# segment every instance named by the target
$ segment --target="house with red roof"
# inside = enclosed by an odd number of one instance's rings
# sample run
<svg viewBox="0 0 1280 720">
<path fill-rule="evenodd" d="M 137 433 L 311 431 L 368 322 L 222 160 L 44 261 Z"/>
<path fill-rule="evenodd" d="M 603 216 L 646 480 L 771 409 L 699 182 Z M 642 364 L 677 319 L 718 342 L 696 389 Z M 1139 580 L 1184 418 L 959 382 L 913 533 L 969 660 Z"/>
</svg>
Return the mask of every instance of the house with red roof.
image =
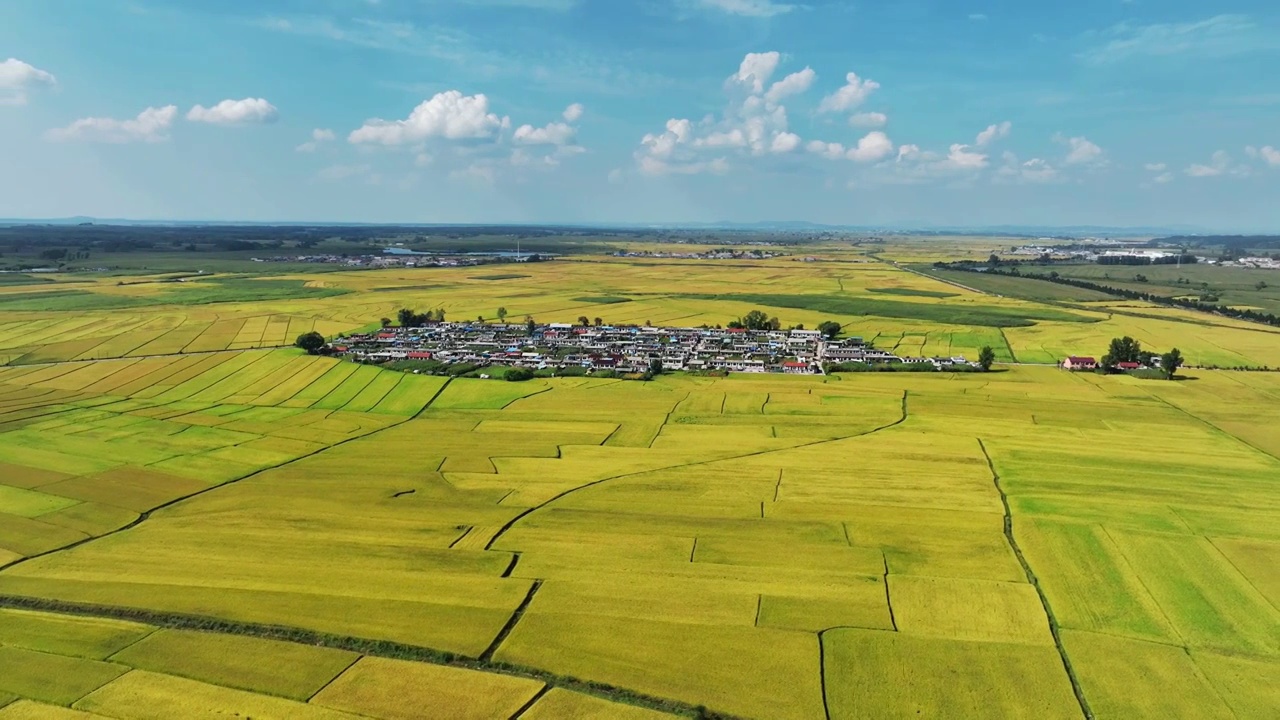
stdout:
<svg viewBox="0 0 1280 720">
<path fill-rule="evenodd" d="M 1068 370 L 1096 370 L 1099 364 L 1095 358 L 1086 356 L 1071 356 L 1062 361 L 1061 368 Z"/>
</svg>

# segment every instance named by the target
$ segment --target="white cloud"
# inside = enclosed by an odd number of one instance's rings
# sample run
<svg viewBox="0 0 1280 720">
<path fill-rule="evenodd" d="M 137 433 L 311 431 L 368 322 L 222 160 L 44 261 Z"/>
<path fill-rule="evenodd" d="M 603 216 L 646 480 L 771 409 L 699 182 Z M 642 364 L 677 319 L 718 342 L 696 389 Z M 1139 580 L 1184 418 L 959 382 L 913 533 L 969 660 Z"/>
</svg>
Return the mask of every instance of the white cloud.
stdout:
<svg viewBox="0 0 1280 720">
<path fill-rule="evenodd" d="M 178 113 L 177 106 L 170 105 L 159 108 L 149 107 L 144 110 L 135 118 L 126 120 L 98 117 L 90 117 L 77 120 L 68 126 L 47 131 L 45 138 L 56 141 L 69 141 L 80 140 L 94 142 L 119 143 L 140 142 L 158 142 L 167 140 L 169 131 Z"/>
<path fill-rule="evenodd" d="M 580 103 L 575 103 L 568 106 L 564 111 L 562 115 L 567 122 L 575 122 L 581 118 L 584 113 L 584 106 Z"/>
<path fill-rule="evenodd" d="M 980 169 L 988 166 L 988 155 L 976 152 L 969 145 L 959 144 L 952 144 L 945 162 L 950 167 L 957 169 Z"/>
<path fill-rule="evenodd" d="M 187 121 L 225 125 L 273 123 L 278 117 L 278 109 L 263 98 L 246 98 L 239 100 L 226 99 L 209 108 L 199 105 L 194 106 L 186 115 Z"/>
<path fill-rule="evenodd" d="M 780 101 L 809 87 L 815 76 L 810 68 L 790 75 L 774 84 L 768 84 L 782 58 L 778 52 L 747 53 L 734 74 L 727 79 L 724 87 L 730 98 L 730 105 L 720 119 L 708 117 L 698 122 L 682 118 L 673 118 L 667 121 L 664 132 L 645 134 L 635 155 L 640 171 L 647 174 L 692 174 L 702 172 L 725 172 L 729 164 L 725 153 L 755 157 L 793 152 L 801 143 L 801 138 L 789 131 L 787 111 Z M 710 153 L 718 156 L 708 160 Z"/>
<path fill-rule="evenodd" d="M 1251 158 L 1260 159 L 1270 166 L 1276 167 L 1280 167 L 1280 151 L 1272 146 L 1264 146 L 1260 148 L 1251 147 L 1246 148 L 1246 152 Z"/>
<path fill-rule="evenodd" d="M 852 115 L 849 119 L 849 124 L 854 127 L 861 128 L 880 128 L 886 126 L 888 119 L 886 114 L 877 112 L 865 112 Z"/>
<path fill-rule="evenodd" d="M 816 78 L 816 72 L 807 66 L 805 69 L 787 76 L 781 80 L 773 84 L 765 95 L 765 99 L 770 102 L 775 103 L 793 95 L 801 94 L 810 88 Z"/>
<path fill-rule="evenodd" d="M 328 142 L 333 142 L 336 138 L 335 134 L 332 130 L 326 129 L 315 129 L 312 133 L 310 141 L 302 143 L 294 149 L 298 152 L 302 152 L 306 153 L 315 152 L 319 145 Z"/>
<path fill-rule="evenodd" d="M 1012 122 L 1006 121 L 1001 123 L 991 125 L 977 135 L 975 143 L 976 147 L 985 147 L 997 140 L 1006 137 L 1010 134 L 1012 127 Z"/>
<path fill-rule="evenodd" d="M 780 3 L 770 0 L 699 0 L 701 6 L 740 16 L 766 18 L 790 12 L 795 9 L 795 5 Z"/>
<path fill-rule="evenodd" d="M 539 145 L 570 145 L 576 136 L 576 129 L 566 123 L 554 122 L 544 127 L 536 128 L 528 124 L 518 127 L 515 131 L 512 139 L 516 144 Z"/>
<path fill-rule="evenodd" d="M 1164 172 L 1167 168 L 1167 164 L 1163 163 L 1149 163 L 1143 166 L 1147 171 L 1154 172 Z"/>
<path fill-rule="evenodd" d="M 894 145 L 885 133 L 878 131 L 872 131 L 860 139 L 855 146 L 846 148 L 842 143 L 816 140 L 810 142 L 805 146 L 808 152 L 830 159 L 845 159 L 860 163 L 873 163 L 885 159 L 894 153 Z M 899 151 L 899 155 L 912 152 L 915 146 L 907 146 Z"/>
<path fill-rule="evenodd" d="M 775 135 L 770 148 L 771 152 L 778 154 L 786 153 L 794 151 L 801 144 L 801 139 L 798 135 L 788 132 L 782 132 Z"/>
<path fill-rule="evenodd" d="M 818 112 L 841 112 L 855 108 L 863 103 L 870 94 L 880 87 L 879 83 L 872 80 L 860 78 L 855 72 L 849 72 L 846 76 L 846 84 L 834 93 L 823 98 L 818 108 Z"/>
<path fill-rule="evenodd" d="M 1065 137 L 1061 135 L 1055 135 L 1054 141 L 1068 146 L 1068 152 L 1063 162 L 1068 165 L 1100 165 L 1105 163 L 1105 153 L 1099 146 L 1084 137 Z"/>
<path fill-rule="evenodd" d="M 25 105 L 28 101 L 28 93 L 31 88 L 42 85 L 49 86 L 55 85 L 57 81 L 54 75 L 15 58 L 9 58 L 0 64 L 0 105 Z"/>
<path fill-rule="evenodd" d="M 968 20 L 979 22 L 988 20 L 988 15 L 981 13 L 972 13 L 968 15 Z"/>
<path fill-rule="evenodd" d="M 811 153 L 818 154 L 829 159 L 838 159 L 844 157 L 846 150 L 842 143 L 834 142 L 827 142 L 816 140 L 809 142 L 806 146 L 806 150 Z"/>
<path fill-rule="evenodd" d="M 741 84 L 750 85 L 752 93 L 759 94 L 763 92 L 765 83 L 767 83 L 779 64 L 781 57 L 780 52 L 773 51 L 762 53 L 747 53 L 740 64 L 739 69 L 732 79 Z"/>
<path fill-rule="evenodd" d="M 857 146 L 849 149 L 847 155 L 848 159 L 861 163 L 870 163 L 882 160 L 894 152 L 894 145 L 885 133 L 878 131 L 872 131 L 858 141 Z"/>
<path fill-rule="evenodd" d="M 1173 181 L 1175 177 L 1173 173 L 1169 172 L 1164 172 L 1153 178 L 1153 182 L 1160 184 L 1166 184 Z"/>
<path fill-rule="evenodd" d="M 1003 157 L 1004 163 L 999 169 L 996 174 L 997 181 L 1038 184 L 1048 183 L 1056 181 L 1061 177 L 1058 170 L 1047 161 L 1041 158 L 1033 158 L 1022 163 L 1013 152 L 1004 152 Z"/>
<path fill-rule="evenodd" d="M 437 94 L 418 105 L 405 120 L 389 121 L 374 118 L 349 134 L 348 141 L 354 144 L 402 145 L 434 138 L 453 140 L 476 139 L 491 139 L 503 128 L 509 125 L 509 119 L 499 117 L 490 111 L 487 97 L 482 94 L 468 96 L 455 89 Z"/>
<path fill-rule="evenodd" d="M 1192 164 L 1183 171 L 1188 177 L 1205 178 L 1227 176 L 1241 177 L 1248 176 L 1252 171 L 1248 165 L 1233 165 L 1231 155 L 1225 151 L 1219 150 L 1212 154 L 1209 164 Z"/>
</svg>

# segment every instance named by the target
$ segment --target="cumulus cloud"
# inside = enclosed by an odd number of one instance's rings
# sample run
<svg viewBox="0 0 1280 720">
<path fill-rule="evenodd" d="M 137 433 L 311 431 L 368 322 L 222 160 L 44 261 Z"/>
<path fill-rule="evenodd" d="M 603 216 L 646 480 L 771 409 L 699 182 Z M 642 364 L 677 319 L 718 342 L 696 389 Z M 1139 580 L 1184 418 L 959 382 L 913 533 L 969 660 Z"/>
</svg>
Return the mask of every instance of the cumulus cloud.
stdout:
<svg viewBox="0 0 1280 720">
<path fill-rule="evenodd" d="M 873 163 L 885 159 L 894 153 L 894 144 L 884 132 L 878 131 L 873 131 L 858 140 L 857 144 L 848 148 L 838 142 L 811 141 L 805 148 L 809 152 L 830 159 L 845 159 L 860 163 Z"/>
<path fill-rule="evenodd" d="M 1105 163 L 1105 153 L 1099 146 L 1084 137 L 1065 137 L 1061 135 L 1056 135 L 1054 141 L 1067 145 L 1068 151 L 1063 162 L 1068 165 L 1099 165 Z"/>
<path fill-rule="evenodd" d="M 734 74 L 727 79 L 725 87 L 732 101 L 721 119 L 709 117 L 697 122 L 683 118 L 670 118 L 662 132 L 645 134 L 635 157 L 639 168 L 645 174 L 692 174 L 704 172 L 721 173 L 728 169 L 728 154 L 755 157 L 791 153 L 803 144 L 801 138 L 789 130 L 787 111 L 781 101 L 804 92 L 811 86 L 817 74 L 810 68 L 793 73 L 774 83 L 769 84 L 782 58 L 778 52 L 747 53 Z"/>
<path fill-rule="evenodd" d="M 1249 166 L 1234 164 L 1229 153 L 1221 150 L 1214 152 L 1208 164 L 1192 164 L 1183 171 L 1187 176 L 1197 178 L 1205 178 L 1225 176 L 1241 177 L 1250 175 L 1252 171 Z"/>
<path fill-rule="evenodd" d="M 747 53 L 740 64 L 739 70 L 732 79 L 751 88 L 751 92 L 758 94 L 764 92 L 764 86 L 775 71 L 781 59 L 780 53 L 775 51 L 761 53 Z"/>
<path fill-rule="evenodd" d="M 1272 146 L 1264 146 L 1260 148 L 1250 146 L 1246 148 L 1246 154 L 1251 158 L 1260 159 L 1268 165 L 1275 167 L 1280 167 L 1280 151 Z"/>
<path fill-rule="evenodd" d="M 1032 158 L 1022 163 L 1013 152 L 1004 152 L 1003 157 L 1003 164 L 996 173 L 996 181 L 1039 184 L 1053 182 L 1061 178 L 1058 170 L 1046 160 L 1039 158 Z"/>
<path fill-rule="evenodd" d="M 41 86 L 51 86 L 57 83 L 55 76 L 50 73 L 15 58 L 9 58 L 0 64 L 0 105 L 23 105 L 27 103 L 29 91 L 34 87 Z"/>
<path fill-rule="evenodd" d="M 811 87 L 816 78 L 816 73 L 811 68 L 807 67 L 801 71 L 789 75 L 773 84 L 765 95 L 765 99 L 770 102 L 776 103 L 788 97 L 803 93 Z"/>
<path fill-rule="evenodd" d="M 863 113 L 856 113 L 849 118 L 849 124 L 854 127 L 861 128 L 880 128 L 886 126 L 888 119 L 886 114 L 877 112 L 865 112 Z"/>
<path fill-rule="evenodd" d="M 224 125 L 261 124 L 274 122 L 278 117 L 278 109 L 263 98 L 246 98 L 239 100 L 226 99 L 209 108 L 199 105 L 194 106 L 186 115 L 187 121 Z"/>
<path fill-rule="evenodd" d="M 767 18 L 790 12 L 795 9 L 795 5 L 780 3 L 773 0 L 698 0 L 698 4 L 706 8 L 718 10 L 730 14 L 748 17 Z"/>
<path fill-rule="evenodd" d="M 298 145 L 295 149 L 298 152 L 310 153 L 315 151 L 321 144 L 334 141 L 336 137 L 335 133 L 331 130 L 327 129 L 316 129 L 312 131 L 311 140 Z"/>
<path fill-rule="evenodd" d="M 576 135 L 576 129 L 566 123 L 554 122 L 544 127 L 536 127 L 527 124 L 519 127 L 514 132 L 513 141 L 519 144 L 540 145 L 566 145 L 571 143 Z"/>
<path fill-rule="evenodd" d="M 469 140 L 492 139 L 505 127 L 509 126 L 510 120 L 490 112 L 488 99 L 484 94 L 464 95 L 458 90 L 449 90 L 438 94 L 418 105 L 405 120 L 390 121 L 374 118 L 349 134 L 348 141 L 354 144 L 374 144 L 390 146 L 418 143 L 428 139 Z"/>
<path fill-rule="evenodd" d="M 560 147 L 567 147 L 572 145 L 576 137 L 577 129 L 565 122 L 553 122 L 543 127 L 535 127 L 528 124 L 522 125 L 515 130 L 512 139 L 516 144 L 533 145 L 552 145 Z M 562 116 L 569 122 L 575 121 L 581 117 L 583 112 L 583 105 L 575 103 L 564 110 Z"/>
<path fill-rule="evenodd" d="M 859 106 L 880 86 L 876 81 L 860 78 L 855 72 L 849 72 L 846 76 L 846 84 L 834 93 L 823 98 L 818 109 L 820 113 L 848 111 Z"/>
<path fill-rule="evenodd" d="M 1001 123 L 991 125 L 977 135 L 975 143 L 976 147 L 985 147 L 997 140 L 1006 137 L 1010 134 L 1012 127 L 1012 122 L 1006 121 Z"/>
<path fill-rule="evenodd" d="M 81 141 L 115 143 L 146 142 L 159 142 L 167 140 L 169 131 L 178 114 L 177 106 L 169 105 L 159 108 L 149 107 L 132 119 L 122 120 L 100 117 L 90 117 L 77 120 L 66 127 L 49 130 L 46 134 L 47 139 L 55 141 Z"/>
</svg>

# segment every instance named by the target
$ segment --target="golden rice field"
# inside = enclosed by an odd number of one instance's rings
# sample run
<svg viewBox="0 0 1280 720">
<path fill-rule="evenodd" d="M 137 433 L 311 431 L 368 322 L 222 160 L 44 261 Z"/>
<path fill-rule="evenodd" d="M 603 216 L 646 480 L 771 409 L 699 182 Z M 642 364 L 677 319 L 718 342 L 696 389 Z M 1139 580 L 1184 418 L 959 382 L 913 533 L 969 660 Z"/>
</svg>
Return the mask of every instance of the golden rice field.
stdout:
<svg viewBox="0 0 1280 720">
<path fill-rule="evenodd" d="M 1280 700 L 1280 374 L 1190 369 L 1179 383 L 1067 373 L 1048 366 L 1008 365 L 991 374 L 663 377 L 649 383 L 582 378 L 506 382 L 406 375 L 232 341 L 203 351 L 138 353 L 82 327 L 113 359 L 31 359 L 30 353 L 79 341 L 41 333 L 81 312 L 25 320 L 31 333 L 0 377 L 0 608 L 0 720 L 16 718 L 502 718 L 655 718 L 706 713 L 733 718 L 1269 718 Z M 602 258 L 520 267 L 526 278 L 475 281 L 476 270 L 337 273 L 306 280 L 351 289 L 347 295 L 254 303 L 115 309 L 102 317 L 216 313 L 222 318 L 290 317 L 352 330 L 408 305 L 470 318 L 505 306 L 513 317 L 691 324 L 722 322 L 755 307 L 724 296 L 837 295 L 927 306 L 870 305 L 913 317 L 833 315 L 877 343 L 968 355 L 996 341 L 1023 361 L 1053 361 L 1059 349 L 1100 354 L 1114 333 L 1261 364 L 1280 355 L 1275 333 L 1152 310 L 1153 319 L 1091 307 L 1077 320 L 1038 320 L 1032 325 L 951 325 L 928 318 L 979 311 L 1036 314 L 1036 303 L 980 296 L 878 263 L 623 263 Z M 779 307 L 784 322 L 815 324 L 831 313 Z M 632 298 L 612 305 L 573 300 L 593 296 Z M 121 333 L 162 332 L 159 320 Z"/>
</svg>

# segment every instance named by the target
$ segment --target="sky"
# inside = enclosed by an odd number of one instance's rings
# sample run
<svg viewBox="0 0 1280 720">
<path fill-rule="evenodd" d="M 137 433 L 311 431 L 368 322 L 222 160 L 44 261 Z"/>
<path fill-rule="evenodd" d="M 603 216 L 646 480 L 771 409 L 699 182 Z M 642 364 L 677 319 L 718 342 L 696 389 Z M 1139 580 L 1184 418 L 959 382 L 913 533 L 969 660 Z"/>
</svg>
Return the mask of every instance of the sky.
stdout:
<svg viewBox="0 0 1280 720">
<path fill-rule="evenodd" d="M 1067 4 L 1014 0 L 573 0 L 6 0 L 0 4 L 0 217 L 420 223 L 673 223 L 787 221 L 898 227 L 1025 225 L 1184 226 L 1224 232 L 1280 232 L 1280 5 L 1271 0 L 1076 0 Z"/>
</svg>

